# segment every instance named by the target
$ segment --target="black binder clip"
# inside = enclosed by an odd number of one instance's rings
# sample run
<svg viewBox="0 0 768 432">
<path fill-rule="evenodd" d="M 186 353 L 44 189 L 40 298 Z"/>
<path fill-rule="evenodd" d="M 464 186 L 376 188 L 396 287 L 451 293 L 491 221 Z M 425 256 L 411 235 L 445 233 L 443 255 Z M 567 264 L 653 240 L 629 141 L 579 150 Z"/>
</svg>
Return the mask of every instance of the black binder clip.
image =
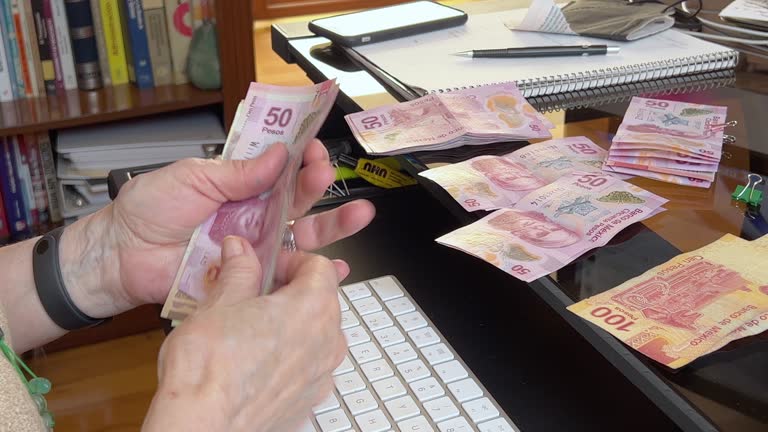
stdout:
<svg viewBox="0 0 768 432">
<path fill-rule="evenodd" d="M 738 185 L 732 195 L 732 199 L 744 202 L 753 207 L 759 207 L 761 204 L 763 196 L 763 192 L 755 189 L 757 185 L 763 183 L 763 177 L 757 174 L 751 173 L 747 177 L 748 181 L 746 185 Z"/>
</svg>

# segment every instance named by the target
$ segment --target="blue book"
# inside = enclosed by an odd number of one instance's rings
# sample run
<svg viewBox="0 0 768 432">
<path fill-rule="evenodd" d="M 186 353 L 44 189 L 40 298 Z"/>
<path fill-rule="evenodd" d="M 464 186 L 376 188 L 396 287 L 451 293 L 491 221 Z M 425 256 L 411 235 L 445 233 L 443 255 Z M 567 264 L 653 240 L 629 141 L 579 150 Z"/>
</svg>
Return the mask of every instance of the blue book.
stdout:
<svg viewBox="0 0 768 432">
<path fill-rule="evenodd" d="M 27 223 L 27 214 L 24 205 L 23 192 L 21 189 L 18 174 L 14 169 L 14 165 L 15 154 L 12 143 L 7 138 L 3 138 L 0 150 L 0 183 L 10 232 L 13 237 L 20 237 L 29 234 L 29 227 Z"/>
<path fill-rule="evenodd" d="M 121 6 L 121 14 L 125 21 L 124 29 L 125 33 L 126 49 L 129 77 L 140 88 L 145 88 L 154 87 L 154 81 L 152 70 L 148 40 L 145 25 L 143 9 L 141 0 L 122 0 Z"/>
<path fill-rule="evenodd" d="M 2 39 L 5 44 L 5 48 L 8 64 L 8 69 L 12 83 L 16 83 L 12 88 L 13 94 L 15 99 L 25 98 L 25 88 L 18 44 L 12 15 L 10 2 L 5 1 L 0 4 L 0 29 L 3 35 Z"/>
</svg>

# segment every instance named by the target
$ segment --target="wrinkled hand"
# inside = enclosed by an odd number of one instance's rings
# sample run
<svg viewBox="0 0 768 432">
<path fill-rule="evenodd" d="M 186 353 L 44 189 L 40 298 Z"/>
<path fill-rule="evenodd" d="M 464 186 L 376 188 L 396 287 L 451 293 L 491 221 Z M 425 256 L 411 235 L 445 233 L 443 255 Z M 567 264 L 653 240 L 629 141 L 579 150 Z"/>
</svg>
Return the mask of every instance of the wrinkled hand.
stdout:
<svg viewBox="0 0 768 432">
<path fill-rule="evenodd" d="M 81 230 L 94 238 L 87 241 L 76 240 L 106 257 L 101 267 L 107 267 L 98 278 L 101 286 L 111 290 L 110 298 L 102 300 L 100 307 L 84 308 L 84 312 L 96 317 L 113 315 L 143 304 L 164 302 L 174 279 L 187 245 L 194 230 L 227 201 L 237 201 L 252 197 L 270 189 L 283 170 L 287 160 L 287 149 L 281 145 L 274 145 L 257 159 L 232 161 L 189 159 L 178 162 L 158 170 L 135 177 L 122 188 L 114 203 L 95 215 L 90 224 L 98 223 L 100 227 Z M 289 212 L 289 219 L 296 219 L 294 231 L 298 248 L 311 251 L 353 234 L 366 226 L 373 219 L 374 209 L 370 202 L 359 200 L 323 213 L 302 217 L 323 194 L 334 178 L 327 151 L 320 141 L 314 139 L 303 154 L 303 166 L 298 174 L 293 204 Z M 67 278 L 73 285 L 84 279 L 81 273 Z M 100 293 L 90 291 L 91 299 Z"/>
<path fill-rule="evenodd" d="M 171 333 L 162 346 L 158 365 L 159 387 L 144 423 L 144 432 L 174 430 L 197 431 L 247 431 L 282 432 L 295 430 L 310 413 L 312 408 L 329 394 L 333 385 L 331 373 L 340 363 L 346 351 L 346 341 L 340 330 L 340 310 L 337 294 L 338 282 L 345 265 L 335 265 L 323 257 L 303 253 L 287 254 L 282 257 L 275 274 L 287 283 L 269 296 L 254 296 L 261 288 L 261 268 L 254 251 L 246 240 L 230 236 L 225 239 L 222 251 L 222 269 L 213 294 L 201 303 L 199 309 Z"/>
</svg>

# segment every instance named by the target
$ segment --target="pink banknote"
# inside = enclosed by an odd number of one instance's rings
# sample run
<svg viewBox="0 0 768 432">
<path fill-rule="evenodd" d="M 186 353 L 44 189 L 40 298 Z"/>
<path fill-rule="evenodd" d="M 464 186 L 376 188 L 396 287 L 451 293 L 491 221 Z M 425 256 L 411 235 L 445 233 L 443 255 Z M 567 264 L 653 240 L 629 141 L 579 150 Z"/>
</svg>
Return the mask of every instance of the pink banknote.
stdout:
<svg viewBox="0 0 768 432">
<path fill-rule="evenodd" d="M 438 243 L 458 249 L 488 262 L 521 280 L 528 282 L 556 271 L 591 249 L 604 245 L 625 227 L 648 218 L 660 212 L 666 199 L 605 173 L 573 172 L 527 195 L 511 208 L 498 210 L 471 225 L 456 230 L 437 239 Z"/>
<path fill-rule="evenodd" d="M 699 164 L 719 164 L 721 154 L 716 157 L 708 157 L 701 155 L 690 155 L 668 151 L 652 150 L 620 149 L 620 148 L 611 147 L 609 151 L 609 155 L 611 158 L 616 157 L 626 157 L 649 158 L 661 159 Z"/>
<path fill-rule="evenodd" d="M 357 140 L 369 154 L 388 155 L 427 150 L 445 149 L 470 144 L 485 144 L 493 142 L 551 137 L 550 129 L 554 128 L 553 124 L 531 106 L 522 95 L 513 82 L 479 87 L 448 93 L 432 94 L 410 101 L 347 115 L 345 118 Z"/>
<path fill-rule="evenodd" d="M 662 181 L 669 183 L 687 186 L 691 186 L 703 188 L 709 188 L 713 182 L 693 177 L 686 177 L 678 175 L 667 174 L 650 171 L 607 165 L 607 164 L 603 166 L 603 170 L 609 173 L 618 174 L 634 175 Z"/>
<path fill-rule="evenodd" d="M 717 165 L 713 168 L 709 167 L 707 171 L 700 171 L 687 169 L 683 169 L 678 167 L 668 167 L 657 165 L 653 163 L 647 164 L 635 162 L 627 162 L 610 159 L 604 163 L 608 166 L 622 168 L 627 168 L 635 170 L 650 171 L 655 173 L 672 175 L 689 178 L 693 178 L 709 182 L 714 181 Z"/>
<path fill-rule="evenodd" d="M 501 156 L 480 156 L 458 163 L 435 168 L 421 172 L 420 175 L 436 182 L 448 192 L 466 211 L 489 210 L 512 206 L 529 193 L 554 181 L 566 174 L 575 171 L 601 172 L 601 168 L 607 152 L 585 137 L 561 138 L 528 145 L 511 153 Z"/>
<path fill-rule="evenodd" d="M 242 122 L 239 134 L 234 134 L 232 140 L 228 140 L 223 155 L 229 159 L 252 159 L 259 156 L 268 148 L 277 143 L 285 143 L 289 153 L 289 161 L 281 176 L 270 190 L 258 196 L 242 201 L 224 203 L 220 209 L 198 228 L 190 242 L 171 290 L 177 289 L 199 301 L 205 297 L 217 279 L 220 266 L 221 244 L 226 235 L 236 235 L 246 238 L 253 246 L 260 260 L 264 272 L 263 291 L 268 292 L 271 286 L 276 257 L 279 252 L 289 204 L 292 200 L 295 177 L 301 162 L 303 152 L 310 140 L 314 138 L 334 103 L 338 90 L 337 84 L 332 80 L 314 86 L 298 87 L 283 87 L 252 83 L 243 105 Z"/>
</svg>

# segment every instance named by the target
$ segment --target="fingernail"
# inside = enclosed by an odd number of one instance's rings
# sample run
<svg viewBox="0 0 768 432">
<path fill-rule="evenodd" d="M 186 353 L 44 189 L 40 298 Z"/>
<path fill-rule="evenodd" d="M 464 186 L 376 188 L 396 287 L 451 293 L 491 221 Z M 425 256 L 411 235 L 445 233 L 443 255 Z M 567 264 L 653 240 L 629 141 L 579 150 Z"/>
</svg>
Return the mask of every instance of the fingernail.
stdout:
<svg viewBox="0 0 768 432">
<path fill-rule="evenodd" d="M 241 240 L 239 238 L 232 236 L 227 236 L 224 240 L 222 246 L 222 256 L 224 260 L 226 260 L 243 254 L 244 250 Z"/>
</svg>

